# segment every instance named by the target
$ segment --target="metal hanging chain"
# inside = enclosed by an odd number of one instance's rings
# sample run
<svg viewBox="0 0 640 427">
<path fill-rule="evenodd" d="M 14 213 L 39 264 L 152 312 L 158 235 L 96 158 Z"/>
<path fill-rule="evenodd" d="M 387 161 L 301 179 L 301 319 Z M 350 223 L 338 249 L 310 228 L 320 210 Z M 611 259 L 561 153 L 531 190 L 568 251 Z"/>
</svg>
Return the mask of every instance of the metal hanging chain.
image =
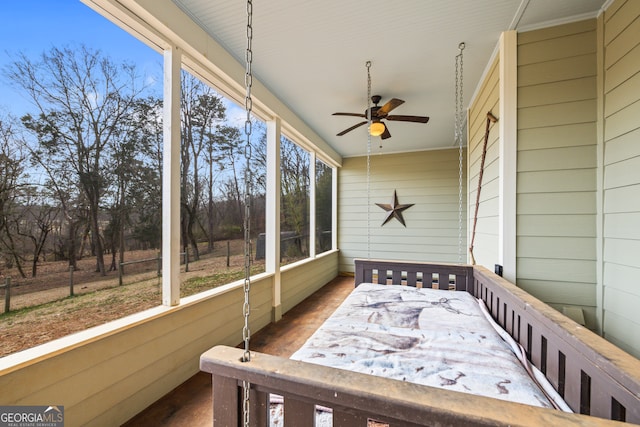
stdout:
<svg viewBox="0 0 640 427">
<path fill-rule="evenodd" d="M 246 62 L 245 81 L 246 92 L 245 99 L 246 118 L 245 123 L 246 144 L 245 149 L 246 168 L 245 169 L 245 194 L 244 198 L 245 204 L 244 227 L 244 263 L 245 269 L 243 314 L 244 320 L 243 335 L 244 347 L 243 362 L 249 362 L 251 359 L 250 346 L 250 330 L 249 326 L 250 306 L 251 270 L 251 241 L 250 237 L 251 211 L 251 175 L 250 171 L 251 153 L 251 142 L 252 124 L 251 120 L 252 108 L 252 98 L 251 93 L 253 76 L 252 73 L 252 46 L 253 30 L 252 25 L 253 9 L 252 0 L 247 0 L 247 21 L 246 32 L 247 44 L 245 58 Z M 244 426 L 248 427 L 250 424 L 250 392 L 251 384 L 247 381 L 243 381 L 242 387 L 243 391 L 243 418 Z"/>
<path fill-rule="evenodd" d="M 463 239 L 462 235 L 463 227 L 463 145 L 462 128 L 464 108 L 463 105 L 463 51 L 466 43 L 462 42 L 458 45 L 459 53 L 455 58 L 455 112 L 454 137 L 459 149 L 459 177 L 458 224 L 458 263 L 462 264 L 463 244 Z"/>
<path fill-rule="evenodd" d="M 372 118 L 371 117 L 371 75 L 370 73 L 371 61 L 367 61 L 365 65 L 367 69 L 367 258 L 371 260 L 370 241 L 370 208 L 371 204 L 370 197 L 370 168 L 371 146 L 371 135 L 370 130 Z"/>
</svg>

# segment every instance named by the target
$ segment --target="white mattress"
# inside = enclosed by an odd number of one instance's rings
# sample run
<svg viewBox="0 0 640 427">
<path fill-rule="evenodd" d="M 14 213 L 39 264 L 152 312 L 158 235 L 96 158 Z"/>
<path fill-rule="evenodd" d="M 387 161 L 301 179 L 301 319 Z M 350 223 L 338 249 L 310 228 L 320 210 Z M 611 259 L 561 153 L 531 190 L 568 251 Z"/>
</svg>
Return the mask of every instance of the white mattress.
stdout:
<svg viewBox="0 0 640 427">
<path fill-rule="evenodd" d="M 526 371 L 511 349 L 487 321 L 475 298 L 466 292 L 420 289 L 403 286 L 388 286 L 373 284 L 362 284 L 356 288 L 333 314 L 291 358 L 297 360 L 451 390 L 543 407 L 553 407 L 551 403 Z"/>
</svg>

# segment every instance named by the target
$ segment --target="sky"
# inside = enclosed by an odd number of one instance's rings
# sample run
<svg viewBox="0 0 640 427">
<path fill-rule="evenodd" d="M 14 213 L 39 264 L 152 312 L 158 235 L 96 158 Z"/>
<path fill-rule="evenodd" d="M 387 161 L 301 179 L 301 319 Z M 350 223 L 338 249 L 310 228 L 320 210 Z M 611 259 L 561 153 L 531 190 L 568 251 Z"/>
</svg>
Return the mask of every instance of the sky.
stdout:
<svg viewBox="0 0 640 427">
<path fill-rule="evenodd" d="M 43 52 L 47 52 L 54 47 L 72 47 L 84 44 L 93 49 L 98 49 L 118 63 L 126 61 L 135 63 L 141 73 L 146 75 L 157 74 L 161 83 L 162 56 L 110 22 L 78 0 L 0 0 L 0 69 L 3 69 L 16 59 L 19 53 L 23 53 L 35 61 Z M 11 88 L 5 76 L 0 71 L 0 111 L 17 116 L 33 109 L 28 100 L 17 91 Z"/>
<path fill-rule="evenodd" d="M 162 55 L 144 44 L 78 0 L 0 0 L 0 115 L 8 113 L 17 117 L 34 110 L 29 101 L 18 91 L 11 88 L 2 70 L 17 58 L 18 53 L 25 53 L 30 59 L 35 60 L 44 52 L 48 52 L 52 48 L 74 47 L 84 44 L 90 48 L 99 50 L 117 63 L 128 62 L 136 64 L 139 73 L 152 78 L 158 82 L 157 95 L 162 96 Z M 237 125 L 245 113 L 229 101 L 227 111 L 230 121 Z"/>
</svg>

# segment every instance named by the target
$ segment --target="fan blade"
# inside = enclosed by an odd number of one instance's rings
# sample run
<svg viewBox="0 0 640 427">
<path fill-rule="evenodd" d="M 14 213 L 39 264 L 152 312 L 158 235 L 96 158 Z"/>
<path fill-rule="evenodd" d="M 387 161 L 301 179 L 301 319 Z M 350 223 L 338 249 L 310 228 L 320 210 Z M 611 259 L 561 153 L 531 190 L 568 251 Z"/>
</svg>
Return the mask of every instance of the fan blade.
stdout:
<svg viewBox="0 0 640 427">
<path fill-rule="evenodd" d="M 366 118 L 365 114 L 359 113 L 352 113 L 341 112 L 337 112 L 332 114 L 332 115 L 337 116 L 350 116 Z"/>
<path fill-rule="evenodd" d="M 411 122 L 422 123 L 426 123 L 429 121 L 429 117 L 423 116 L 400 115 L 392 115 L 386 117 L 386 120 L 395 121 L 402 121 Z"/>
<path fill-rule="evenodd" d="M 397 107 L 405 102 L 405 101 L 395 98 L 393 98 L 385 104 L 378 110 L 377 115 L 379 117 L 383 117 L 385 116 L 391 111 Z"/>
<path fill-rule="evenodd" d="M 363 121 L 349 128 L 348 128 L 337 134 L 337 136 L 341 136 L 363 125 L 367 123 L 367 121 Z"/>
<path fill-rule="evenodd" d="M 391 137 L 391 135 L 387 126 L 385 124 L 385 130 L 381 135 L 381 139 L 383 139 L 383 140 Z"/>
</svg>

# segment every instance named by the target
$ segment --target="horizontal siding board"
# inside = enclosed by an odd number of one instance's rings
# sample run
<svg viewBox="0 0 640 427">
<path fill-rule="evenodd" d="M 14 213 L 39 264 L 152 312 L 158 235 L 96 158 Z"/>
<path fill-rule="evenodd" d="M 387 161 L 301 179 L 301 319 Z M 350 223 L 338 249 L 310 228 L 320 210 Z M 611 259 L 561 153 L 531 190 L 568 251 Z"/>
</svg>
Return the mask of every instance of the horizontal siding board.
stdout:
<svg viewBox="0 0 640 427">
<path fill-rule="evenodd" d="M 596 140 L 596 122 L 583 123 L 528 129 L 518 129 L 518 152 L 527 150 L 551 148 L 570 147 L 595 144 Z"/>
<path fill-rule="evenodd" d="M 552 258 L 559 259 L 588 260 L 595 261 L 596 257 L 596 251 L 595 238 L 585 237 L 581 238 L 577 237 L 571 237 L 527 236 L 522 236 L 518 239 L 517 246 L 517 251 L 518 257 L 527 258 Z"/>
<path fill-rule="evenodd" d="M 608 238 L 604 243 L 604 251 L 603 258 L 606 263 L 607 261 L 629 266 L 636 268 L 640 268 L 640 257 L 638 256 L 640 253 L 640 241 L 628 239 L 620 239 Z"/>
<path fill-rule="evenodd" d="M 588 307 L 595 306 L 595 287 L 594 283 L 566 282 L 522 279 L 518 278 L 518 287 L 535 296 L 548 304 L 567 304 Z"/>
<path fill-rule="evenodd" d="M 518 194 L 517 199 L 518 213 L 523 214 L 591 214 L 596 212 L 596 199 L 595 192 L 576 192 L 573 193 Z"/>
<path fill-rule="evenodd" d="M 595 262 L 584 260 L 551 259 L 539 258 L 523 258 L 519 257 L 517 261 L 517 267 L 518 277 L 522 279 L 544 280 L 567 282 L 596 283 L 595 268 Z"/>
<path fill-rule="evenodd" d="M 496 178 L 490 181 L 483 180 L 480 192 L 480 202 L 481 204 L 490 200 L 497 199 L 499 191 L 499 182 Z M 475 205 L 477 197 L 477 180 L 470 194 L 472 206 L 472 211 L 475 211 Z"/>
<path fill-rule="evenodd" d="M 573 215 L 529 215 L 519 214 L 517 217 L 517 232 L 518 236 L 522 236 L 579 237 L 596 237 L 596 217 L 594 212 L 593 214 Z"/>
<path fill-rule="evenodd" d="M 640 211 L 640 185 L 632 185 L 634 186 L 629 186 L 611 189 L 607 190 L 604 195 L 604 214 L 615 213 L 623 213 L 636 212 Z"/>
<path fill-rule="evenodd" d="M 556 170 L 534 171 L 528 172 L 518 172 L 517 179 L 517 193 L 565 192 L 576 191 L 592 191 L 595 186 L 596 180 L 596 172 L 594 168 L 576 169 L 560 169 Z"/>
<path fill-rule="evenodd" d="M 499 144 L 491 139 L 488 143 L 485 158 L 483 179 L 490 179 L 498 176 L 498 172 Z M 481 162 L 481 151 L 479 152 L 480 156 L 469 165 L 469 176 L 471 177 L 471 181 L 477 180 L 480 170 Z"/>
<path fill-rule="evenodd" d="M 499 90 L 498 86 L 499 82 L 499 58 L 496 57 L 488 72 L 485 80 L 473 103 L 470 107 L 470 117 L 468 126 L 470 131 L 470 136 L 483 131 L 486 113 L 497 105 L 499 94 Z"/>
<path fill-rule="evenodd" d="M 596 76 L 596 58 L 594 54 L 589 54 L 541 63 L 518 66 L 518 86 L 525 86 L 535 85 L 548 82 L 569 80 L 578 78 Z"/>
<path fill-rule="evenodd" d="M 632 212 L 626 213 L 609 214 L 605 216 L 604 221 L 603 234 L 605 238 L 629 239 L 640 240 L 640 212 Z"/>
<path fill-rule="evenodd" d="M 604 299 L 603 297 L 605 311 L 613 311 L 617 313 L 624 313 L 628 321 L 640 327 L 640 310 L 638 309 L 640 306 L 640 295 L 631 293 L 624 292 L 614 288 L 605 287 L 604 290 Z M 635 329 L 630 329 L 630 331 L 636 330 L 638 336 L 640 334 L 640 328 Z"/>
<path fill-rule="evenodd" d="M 640 117 L 640 99 L 634 103 L 623 109 L 613 114 L 607 118 L 605 129 L 605 140 L 609 140 L 626 133 L 636 130 L 640 127 L 640 123 L 637 118 Z"/>
<path fill-rule="evenodd" d="M 554 171 L 578 169 L 592 168 L 596 168 L 596 145 L 591 146 L 565 147 L 541 150 L 519 151 L 517 162 L 519 172 L 534 171 Z M 595 188 L 595 182 L 593 182 L 591 188 Z"/>
<path fill-rule="evenodd" d="M 518 102 L 518 107 L 522 108 L 568 102 L 578 101 L 596 98 L 596 81 L 595 76 L 590 76 L 577 79 L 546 83 L 518 88 L 518 97 L 521 101 Z"/>
<path fill-rule="evenodd" d="M 640 44 L 637 45 L 610 67 L 606 71 L 604 86 L 605 93 L 609 92 L 637 73 L 640 66 Z"/>
<path fill-rule="evenodd" d="M 640 127 L 630 132 L 608 140 L 605 143 L 604 165 L 607 165 L 625 160 L 631 157 L 640 156 L 640 144 L 637 143 L 640 141 Z"/>
<path fill-rule="evenodd" d="M 605 190 L 613 188 L 622 187 L 635 184 L 640 184 L 640 156 L 638 156 L 607 166 L 604 172 L 604 186 Z"/>
<path fill-rule="evenodd" d="M 624 22 L 624 24 L 629 24 L 623 30 L 617 33 L 615 38 L 606 43 L 605 58 L 605 67 L 609 68 L 623 57 L 628 51 L 630 46 L 634 46 L 639 43 L 638 36 L 640 33 L 640 20 L 634 19 L 636 20 Z M 636 6 L 630 6 L 630 8 L 636 8 L 635 13 L 639 13 L 640 9 L 637 4 L 639 2 L 635 1 L 633 2 Z M 605 30 L 605 34 L 610 30 L 609 25 Z M 628 16 L 628 18 L 632 18 L 632 16 Z M 625 15 L 629 15 L 626 12 Z"/>
<path fill-rule="evenodd" d="M 636 331 L 640 330 L 640 325 L 636 324 L 630 323 L 627 318 L 614 311 L 606 311 L 604 315 L 604 322 L 603 326 L 604 334 L 604 338 L 613 343 L 622 349 L 640 358 L 640 334 L 630 334 L 630 331 Z"/>
<path fill-rule="evenodd" d="M 589 21 L 589 26 L 580 32 L 573 34 L 566 34 L 561 37 L 557 37 L 541 40 L 535 43 L 529 43 L 519 44 L 518 52 L 518 65 L 524 65 L 543 62 L 560 59 L 572 56 L 576 56 L 588 54 L 595 54 L 596 50 L 596 35 L 594 21 Z"/>
<path fill-rule="evenodd" d="M 605 262 L 603 270 L 603 279 L 604 287 L 619 290 L 623 292 L 638 295 L 639 292 L 637 282 L 628 278 L 633 277 L 640 277 L 640 268 L 621 264 L 613 262 Z"/>
<path fill-rule="evenodd" d="M 585 100 L 572 102 L 534 107 L 522 108 L 518 109 L 518 127 L 522 129 L 542 127 L 556 126 L 579 123 L 587 123 L 596 121 L 596 100 Z"/>
<path fill-rule="evenodd" d="M 475 240 L 473 253 L 477 264 L 493 267 L 496 263 L 499 263 L 498 252 L 498 236 L 494 234 L 487 235 L 483 234 L 477 234 Z"/>
<path fill-rule="evenodd" d="M 498 212 L 499 198 L 493 198 L 480 203 L 477 216 L 480 218 L 492 218 L 498 216 Z M 471 211 L 471 216 L 475 215 L 475 203 Z M 497 227 L 496 232 L 497 234 Z"/>
<path fill-rule="evenodd" d="M 436 192 L 449 188 L 453 185 L 458 185 L 458 173 L 456 164 L 456 170 L 444 171 L 434 172 L 436 171 L 425 172 L 423 175 L 409 176 L 409 178 L 415 178 L 407 182 L 403 188 L 410 190 L 420 189 L 420 194 L 431 191 Z M 362 185 L 366 185 L 366 178 L 364 182 L 358 181 L 343 182 L 340 186 L 340 191 L 345 193 L 362 194 Z M 393 190 L 398 182 L 403 181 L 395 179 L 385 181 L 373 180 L 369 181 L 376 186 L 371 190 L 380 193 L 389 189 Z"/>
<path fill-rule="evenodd" d="M 499 139 L 498 128 L 494 125 L 489 127 L 489 136 L 487 140 L 486 151 L 486 155 L 487 159 L 495 159 L 499 150 Z M 470 156 L 472 168 L 479 168 L 482 156 L 482 151 L 484 147 L 484 143 L 486 126 L 481 133 L 473 139 L 471 139 L 473 147 L 475 147 L 471 157 Z"/>
<path fill-rule="evenodd" d="M 638 95 L 640 92 L 640 71 L 630 78 L 606 94 L 605 93 L 604 112 L 606 118 L 621 110 L 632 105 L 633 104 L 638 101 Z"/>
<path fill-rule="evenodd" d="M 581 33 L 596 30 L 596 19 L 588 19 L 567 24 L 549 27 L 542 29 L 519 33 L 518 34 L 518 45 L 524 45 L 530 43 L 534 43 L 542 41 L 550 40 Z"/>
<path fill-rule="evenodd" d="M 613 2 L 612 6 L 605 11 L 605 18 L 606 24 L 604 28 L 604 41 L 605 45 L 610 45 L 618 38 L 620 34 L 628 30 L 630 26 L 640 14 L 640 3 L 634 0 L 628 1 L 619 1 Z M 638 42 L 636 38 L 636 43 Z"/>
</svg>

